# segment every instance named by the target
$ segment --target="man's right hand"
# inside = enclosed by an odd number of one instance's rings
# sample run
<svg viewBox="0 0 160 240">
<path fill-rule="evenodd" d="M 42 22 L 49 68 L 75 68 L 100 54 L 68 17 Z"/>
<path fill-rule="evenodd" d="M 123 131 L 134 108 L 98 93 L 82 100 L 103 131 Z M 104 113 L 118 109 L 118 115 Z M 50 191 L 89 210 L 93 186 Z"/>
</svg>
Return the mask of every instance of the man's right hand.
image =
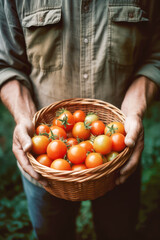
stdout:
<svg viewBox="0 0 160 240">
<path fill-rule="evenodd" d="M 34 132 L 34 126 L 31 120 L 26 120 L 23 119 L 22 123 L 17 124 L 14 131 L 13 136 L 13 144 L 12 149 L 15 156 L 23 170 L 40 183 L 45 186 L 47 186 L 47 182 L 39 173 L 35 172 L 30 163 L 26 155 L 26 153 L 31 151 L 32 147 L 32 142 L 31 137 L 33 136 Z"/>
<path fill-rule="evenodd" d="M 47 186 L 47 182 L 39 173 L 35 172 L 30 163 L 26 155 L 27 151 L 31 151 L 32 145 L 32 141 L 31 139 L 34 133 L 34 126 L 32 122 L 32 119 L 36 111 L 36 109 L 33 101 L 29 91 L 25 86 L 15 79 L 4 84 L 1 89 L 1 99 L 4 104 L 8 109 L 13 116 L 16 123 L 16 125 L 13 136 L 13 152 L 23 170 L 36 180 L 41 184 L 45 186 Z"/>
</svg>

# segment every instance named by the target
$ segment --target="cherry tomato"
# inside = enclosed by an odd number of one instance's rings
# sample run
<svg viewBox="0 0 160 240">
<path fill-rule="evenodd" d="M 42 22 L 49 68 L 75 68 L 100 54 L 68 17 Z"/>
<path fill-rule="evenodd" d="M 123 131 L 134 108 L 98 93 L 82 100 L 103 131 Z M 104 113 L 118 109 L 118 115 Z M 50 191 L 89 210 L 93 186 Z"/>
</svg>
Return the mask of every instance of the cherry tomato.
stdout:
<svg viewBox="0 0 160 240">
<path fill-rule="evenodd" d="M 104 157 L 103 162 L 108 162 L 113 160 L 117 157 L 118 153 L 119 152 L 115 152 L 113 151 L 111 152 L 105 156 Z"/>
<path fill-rule="evenodd" d="M 84 165 L 86 164 L 77 164 L 72 166 L 72 170 L 80 171 L 88 168 Z"/>
<path fill-rule="evenodd" d="M 93 112 L 90 112 L 90 114 L 89 112 L 85 118 L 85 122 L 90 123 L 94 122 L 95 121 L 99 120 L 99 118 L 97 114 Z"/>
<path fill-rule="evenodd" d="M 86 150 L 82 147 L 78 145 L 76 145 L 72 146 L 68 151 L 68 155 L 67 153 L 68 158 L 71 162 L 71 163 L 75 164 L 79 164 L 84 162 L 86 157 Z"/>
<path fill-rule="evenodd" d="M 50 167 L 50 166 L 52 162 L 52 161 L 48 156 L 47 154 L 42 154 L 40 155 L 35 159 L 39 162 L 39 163 L 45 166 Z"/>
<path fill-rule="evenodd" d="M 32 138 L 32 152 L 38 155 L 41 154 L 47 153 L 46 152 L 46 150 L 49 143 L 49 141 L 48 137 L 47 137 L 43 135 L 38 135 L 33 137 Z"/>
<path fill-rule="evenodd" d="M 53 122 L 52 120 L 52 125 L 55 126 L 57 125 L 57 117 L 54 117 Z"/>
<path fill-rule="evenodd" d="M 89 141 L 83 141 L 78 144 L 86 150 L 86 152 L 93 152 L 93 144 Z"/>
<path fill-rule="evenodd" d="M 93 147 L 95 151 L 104 155 L 109 153 L 110 152 L 111 152 L 112 147 L 112 143 L 111 138 L 105 135 L 100 135 L 96 137 L 93 144 Z"/>
<path fill-rule="evenodd" d="M 67 138 L 67 134 L 63 128 L 56 126 L 52 126 L 51 125 L 50 130 L 51 131 L 52 131 L 52 132 L 54 136 L 53 135 L 54 139 L 52 140 L 56 139 L 60 139 L 61 138 L 66 139 Z M 52 136 L 51 132 L 49 134 L 50 139 Z"/>
<path fill-rule="evenodd" d="M 75 122 L 75 123 L 78 122 L 84 122 L 86 116 L 85 112 L 81 110 L 78 110 L 74 112 L 73 115 Z"/>
<path fill-rule="evenodd" d="M 75 138 L 68 138 L 66 144 L 67 142 L 67 145 L 69 148 L 74 145 L 77 145 L 78 143 L 77 139 Z"/>
<path fill-rule="evenodd" d="M 59 159 L 54 160 L 51 165 L 50 167 L 57 170 L 71 170 L 71 166 L 70 166 L 69 162 L 68 162 L 64 159 L 59 158 Z"/>
<path fill-rule="evenodd" d="M 124 125 L 120 122 L 112 122 L 110 123 L 105 127 L 104 134 L 108 136 L 110 136 L 115 133 L 120 133 L 124 135 L 126 134 L 125 132 Z"/>
<path fill-rule="evenodd" d="M 86 126 L 84 122 L 77 122 L 74 126 L 72 130 L 72 134 L 74 138 L 79 138 L 85 140 L 89 139 L 90 135 L 90 129 Z"/>
<path fill-rule="evenodd" d="M 101 154 L 97 153 L 89 153 L 91 154 L 88 154 L 87 158 L 86 156 L 85 164 L 87 168 L 93 168 L 98 166 L 102 164 L 103 164 L 103 160 Z"/>
<path fill-rule="evenodd" d="M 47 153 L 48 157 L 52 159 L 53 160 L 60 158 L 62 158 L 66 155 L 67 151 L 67 147 L 66 147 L 65 143 L 60 140 L 52 140 L 54 141 L 50 142 L 47 148 Z"/>
<path fill-rule="evenodd" d="M 123 150 L 126 146 L 124 140 L 125 140 L 125 136 L 123 134 L 119 133 L 115 133 L 113 134 L 112 134 L 111 138 L 110 136 L 112 143 L 112 150 L 115 151 L 119 152 Z"/>
<path fill-rule="evenodd" d="M 94 135 L 100 135 L 104 134 L 105 125 L 102 121 L 98 120 L 97 121 L 93 121 L 90 126 L 91 126 L 91 133 Z"/>
<path fill-rule="evenodd" d="M 57 118 L 56 125 L 66 130 L 66 132 L 70 131 L 73 127 L 75 122 L 74 119 L 74 118 L 70 111 L 65 110 L 61 115 Z"/>
<path fill-rule="evenodd" d="M 46 125 L 44 124 L 39 125 L 36 129 L 36 133 L 37 135 L 45 133 L 49 133 L 50 132 L 50 128 Z"/>
</svg>

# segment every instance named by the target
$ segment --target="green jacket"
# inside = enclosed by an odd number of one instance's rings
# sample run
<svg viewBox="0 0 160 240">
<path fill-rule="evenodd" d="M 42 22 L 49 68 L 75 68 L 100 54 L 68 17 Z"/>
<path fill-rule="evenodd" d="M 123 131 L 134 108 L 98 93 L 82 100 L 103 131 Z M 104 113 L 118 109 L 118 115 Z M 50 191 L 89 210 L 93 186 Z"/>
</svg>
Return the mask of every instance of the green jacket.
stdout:
<svg viewBox="0 0 160 240">
<path fill-rule="evenodd" d="M 9 80 L 16 79 L 22 81 L 29 89 L 33 89 L 34 95 L 38 108 L 45 106 L 55 101 L 69 98 L 80 97 L 95 98 L 107 101 L 120 107 L 126 91 L 133 80 L 140 75 L 146 76 L 158 84 L 160 83 L 160 1 L 128 0 L 65 0 L 0 0 L 0 85 Z"/>
</svg>

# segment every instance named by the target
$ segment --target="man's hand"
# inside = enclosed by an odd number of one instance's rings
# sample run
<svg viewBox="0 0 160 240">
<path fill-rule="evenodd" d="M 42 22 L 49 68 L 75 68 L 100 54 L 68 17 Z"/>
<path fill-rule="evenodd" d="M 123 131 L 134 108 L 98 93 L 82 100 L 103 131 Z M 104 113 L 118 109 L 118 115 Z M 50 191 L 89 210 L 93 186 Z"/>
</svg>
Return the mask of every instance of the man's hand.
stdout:
<svg viewBox="0 0 160 240">
<path fill-rule="evenodd" d="M 121 168 L 120 173 L 120 175 L 118 179 L 116 179 L 116 184 L 118 185 L 124 183 L 129 176 L 135 171 L 140 160 L 141 155 L 144 147 L 144 133 L 143 129 L 142 120 L 139 116 L 135 115 L 131 115 L 127 117 L 125 123 L 125 129 L 126 133 L 125 142 L 126 146 L 133 148 L 133 152 L 129 160 L 125 166 Z"/>
<path fill-rule="evenodd" d="M 135 171 L 139 163 L 144 146 L 144 133 L 142 121 L 144 113 L 148 106 L 158 93 L 158 88 L 156 84 L 149 79 L 143 76 L 141 76 L 135 80 L 131 85 L 127 91 L 124 99 L 122 103 L 121 109 L 124 113 L 126 115 L 125 128 L 126 133 L 125 142 L 128 147 L 133 148 L 133 152 L 130 158 L 125 166 L 121 168 L 120 172 L 120 176 L 116 179 L 116 184 L 118 185 L 124 183 L 129 176 Z"/>
<path fill-rule="evenodd" d="M 47 186 L 47 182 L 39 173 L 35 172 L 30 163 L 26 155 L 27 152 L 31 151 L 32 147 L 32 143 L 31 138 L 33 136 L 34 132 L 34 127 L 32 121 L 30 120 L 23 119 L 22 123 L 17 124 L 14 131 L 13 138 L 13 144 L 12 149 L 15 156 L 23 170 L 36 180 L 41 184 L 45 186 Z"/>
<path fill-rule="evenodd" d="M 45 186 L 47 186 L 47 182 L 40 174 L 35 172 L 30 163 L 26 155 L 27 152 L 31 150 L 32 146 L 32 142 L 31 137 L 33 136 L 34 132 L 34 127 L 32 121 L 33 116 L 36 111 L 36 109 L 29 91 L 28 90 L 25 86 L 19 83 L 19 81 L 13 80 L 9 82 L 8 82 L 2 86 L 1 91 L 1 97 L 2 101 L 6 106 L 10 112 L 13 116 L 16 123 L 16 125 L 13 136 L 13 152 L 23 170 L 40 183 Z"/>
</svg>

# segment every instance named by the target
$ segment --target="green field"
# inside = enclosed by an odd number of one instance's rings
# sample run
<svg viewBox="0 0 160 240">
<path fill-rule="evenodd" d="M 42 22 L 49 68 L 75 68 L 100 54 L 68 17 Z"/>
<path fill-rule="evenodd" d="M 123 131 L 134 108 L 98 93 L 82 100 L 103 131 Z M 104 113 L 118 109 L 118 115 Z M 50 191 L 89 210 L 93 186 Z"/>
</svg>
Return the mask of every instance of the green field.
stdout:
<svg viewBox="0 0 160 240">
<path fill-rule="evenodd" d="M 28 215 L 27 210 L 26 199 L 22 187 L 20 175 L 16 165 L 16 161 L 12 153 L 12 134 L 14 127 L 14 122 L 11 116 L 2 104 L 0 102 L 0 114 L 1 118 L 0 131 L 0 177 L 1 181 L 0 188 L 0 240 L 23 239 L 34 239 L 34 237 Z M 160 104 L 159 102 L 150 107 L 144 118 L 145 138 L 145 146 L 142 158 L 142 164 L 143 168 L 142 177 L 141 200 L 141 207 L 139 215 L 139 220 L 137 226 L 137 239 L 141 240 L 144 239 L 149 239 L 156 240 L 160 239 L 160 165 Z M 78 240 L 85 239 L 90 240 L 94 240 L 95 238 L 92 221 L 92 215 L 90 209 L 90 201 L 84 201 L 82 205 L 77 221 L 77 234 Z"/>
</svg>

